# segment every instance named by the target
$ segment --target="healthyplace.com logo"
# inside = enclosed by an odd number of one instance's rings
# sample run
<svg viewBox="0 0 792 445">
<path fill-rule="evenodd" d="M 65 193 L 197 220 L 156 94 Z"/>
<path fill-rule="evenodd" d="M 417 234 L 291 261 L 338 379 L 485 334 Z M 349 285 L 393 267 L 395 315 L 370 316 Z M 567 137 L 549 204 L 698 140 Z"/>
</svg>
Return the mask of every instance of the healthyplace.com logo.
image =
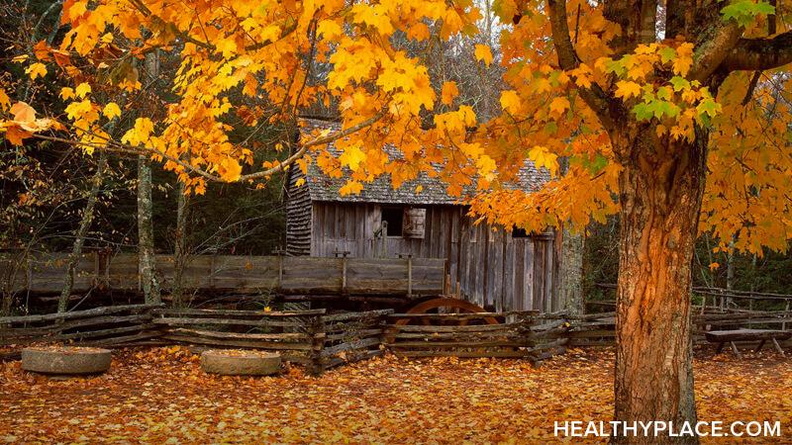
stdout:
<svg viewBox="0 0 792 445">
<path fill-rule="evenodd" d="M 613 436 L 626 437 L 656 437 L 660 436 L 677 437 L 781 437 L 781 423 L 777 421 L 737 421 L 728 423 L 720 421 L 706 421 L 675 423 L 671 421 L 566 421 L 555 421 L 554 426 L 554 434 L 558 437 L 609 437 Z"/>
</svg>

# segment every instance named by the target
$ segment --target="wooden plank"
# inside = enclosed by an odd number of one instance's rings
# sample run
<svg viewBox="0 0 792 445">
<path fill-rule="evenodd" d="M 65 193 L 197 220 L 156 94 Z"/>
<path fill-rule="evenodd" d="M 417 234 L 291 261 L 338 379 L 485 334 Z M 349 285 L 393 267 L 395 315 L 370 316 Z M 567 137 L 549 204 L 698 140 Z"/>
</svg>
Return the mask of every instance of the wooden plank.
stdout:
<svg viewBox="0 0 792 445">
<path fill-rule="evenodd" d="M 388 347 L 396 349 L 401 348 L 480 348 L 500 346 L 501 347 L 525 347 L 532 346 L 532 342 L 526 339 L 521 341 L 515 340 L 490 340 L 468 341 L 413 341 L 393 342 L 385 343 Z"/>
<path fill-rule="evenodd" d="M 544 282 L 544 312 L 552 312 L 559 309 L 553 303 L 555 286 L 554 285 L 554 277 L 553 273 L 555 268 L 555 264 L 553 260 L 554 244 L 552 240 L 545 241 Z"/>
<path fill-rule="evenodd" d="M 127 346 L 129 343 L 147 339 L 159 338 L 162 334 L 159 332 L 140 332 L 142 333 L 125 336 L 113 337 L 105 339 L 87 341 L 78 343 L 84 346 L 107 346 L 120 345 Z"/>
<path fill-rule="evenodd" d="M 244 317 L 269 318 L 290 318 L 297 317 L 318 316 L 326 314 L 326 309 L 321 308 L 319 309 L 312 309 L 297 311 L 267 311 L 234 310 L 212 309 L 157 309 L 151 312 L 156 315 L 173 316 L 208 316 L 217 315 L 231 317 L 239 316 Z"/>
<path fill-rule="evenodd" d="M 231 339 L 221 339 L 172 333 L 161 336 L 164 339 L 180 342 L 198 344 L 212 345 L 233 347 L 278 350 L 305 351 L 309 351 L 312 347 L 309 342 L 302 343 L 292 342 L 256 341 L 251 340 Z"/>
<path fill-rule="evenodd" d="M 482 319 L 491 317 L 495 318 L 500 317 L 514 316 L 528 318 L 536 317 L 538 313 L 534 311 L 511 311 L 509 312 L 487 312 L 465 313 L 421 313 L 415 314 L 395 313 L 388 316 L 388 318 L 397 319 L 442 319 L 465 320 Z"/>
<path fill-rule="evenodd" d="M 545 288 L 546 284 L 544 279 L 545 277 L 544 271 L 545 267 L 545 243 L 540 239 L 534 239 L 533 246 L 534 246 L 533 279 L 533 285 L 532 308 L 545 312 L 544 304 Z"/>
<path fill-rule="evenodd" d="M 518 329 L 504 331 L 490 331 L 468 332 L 452 331 L 454 332 L 420 332 L 416 333 L 408 332 L 402 332 L 390 333 L 386 336 L 396 340 L 403 339 L 407 340 L 424 339 L 428 342 L 433 341 L 450 340 L 469 341 L 499 339 L 516 340 L 524 340 L 529 338 L 530 334 Z"/>
<path fill-rule="evenodd" d="M 781 340 L 792 338 L 792 331 L 770 330 L 748 329 L 735 329 L 737 330 L 711 331 L 705 333 L 706 339 L 711 342 L 741 341 L 750 341 L 776 339 Z"/>
<path fill-rule="evenodd" d="M 368 348 L 372 346 L 379 345 L 381 341 L 378 337 L 373 338 L 369 338 L 351 341 L 324 348 L 321 353 L 324 357 L 336 355 L 338 353 L 352 350 Z"/>
<path fill-rule="evenodd" d="M 136 312 L 162 307 L 162 304 L 141 304 L 139 305 L 124 305 L 104 307 L 72 312 L 21 316 L 0 317 L 0 324 L 15 323 L 28 323 L 55 320 L 65 320 L 79 318 L 85 318 L 100 315 L 119 313 L 127 311 Z"/>
<path fill-rule="evenodd" d="M 383 333 L 383 329 L 355 329 L 348 331 L 342 331 L 338 333 L 329 334 L 330 330 L 328 330 L 325 336 L 325 341 L 329 343 L 341 340 L 360 339 L 374 337 L 381 337 Z"/>
<path fill-rule="evenodd" d="M 378 318 L 387 315 L 393 314 L 394 310 L 392 309 L 384 309 L 382 310 L 376 310 L 361 312 L 352 312 L 328 315 L 324 315 L 322 319 L 325 323 L 329 323 L 353 320 L 358 320 L 372 318 Z"/>
<path fill-rule="evenodd" d="M 130 326 L 108 329 L 95 330 L 65 334 L 61 334 L 54 337 L 60 340 L 83 339 L 112 336 L 114 334 L 143 331 L 149 331 L 155 326 L 152 324 L 141 324 L 139 325 Z"/>
<path fill-rule="evenodd" d="M 303 323 L 298 320 L 288 321 L 278 321 L 269 319 L 259 320 L 240 320 L 212 318 L 154 318 L 152 322 L 159 325 L 176 326 L 205 325 L 218 325 L 241 326 L 274 327 L 288 327 L 301 326 Z"/>
<path fill-rule="evenodd" d="M 450 326 L 433 326 L 411 325 L 388 325 L 386 329 L 388 333 L 407 332 L 419 332 L 431 334 L 433 333 L 454 332 L 489 332 L 493 331 L 500 332 L 508 332 L 513 329 L 518 328 L 524 328 L 522 324 L 511 325 L 507 324 L 500 324 L 496 325 Z"/>
<path fill-rule="evenodd" d="M 542 309 L 533 305 L 533 295 L 535 286 L 533 270 L 534 272 L 534 242 L 529 238 L 523 238 L 524 248 L 523 274 L 524 278 L 523 283 L 524 287 L 522 292 L 524 301 L 521 309 L 526 310 L 538 310 Z"/>
<path fill-rule="evenodd" d="M 247 340 L 252 340 L 292 342 L 297 341 L 308 341 L 313 337 L 304 333 L 284 333 L 264 334 L 236 333 L 212 331 L 180 328 L 170 330 L 168 335 L 175 335 L 194 336 L 206 338 L 228 339 Z"/>
</svg>

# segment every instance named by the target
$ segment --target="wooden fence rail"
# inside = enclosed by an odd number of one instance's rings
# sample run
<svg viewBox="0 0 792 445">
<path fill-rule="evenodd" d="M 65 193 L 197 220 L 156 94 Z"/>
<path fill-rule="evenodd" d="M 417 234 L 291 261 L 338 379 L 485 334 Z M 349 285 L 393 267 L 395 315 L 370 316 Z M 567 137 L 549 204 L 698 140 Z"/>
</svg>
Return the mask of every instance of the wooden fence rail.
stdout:
<svg viewBox="0 0 792 445">
<path fill-rule="evenodd" d="M 562 352 L 567 339 L 562 338 L 566 328 L 564 321 L 546 323 L 535 310 L 504 313 L 446 314 L 396 314 L 389 316 L 385 342 L 385 346 L 397 355 L 408 357 L 439 357 L 444 356 L 467 357 L 499 357 L 526 358 L 535 363 L 556 353 Z M 497 318 L 505 322 L 493 324 L 487 323 Z"/>
<path fill-rule="evenodd" d="M 224 348 L 249 348 L 277 351 L 288 361 L 304 364 L 311 373 L 318 374 L 332 367 L 380 355 L 386 350 L 405 357 L 508 357 L 528 359 L 535 363 L 565 351 L 565 347 L 613 345 L 615 337 L 615 313 L 602 313 L 574 316 L 561 313 L 539 314 L 533 311 L 461 314 L 395 314 L 390 310 L 329 314 L 323 309 L 292 311 L 256 311 L 209 309 L 168 309 L 158 305 L 124 305 L 57 314 L 0 317 L 0 345 L 23 345 L 34 342 L 67 342 L 85 345 L 110 346 L 127 346 L 141 344 L 188 344 Z M 694 342 L 705 342 L 706 331 L 745 327 L 775 328 L 782 323 L 792 323 L 792 311 L 766 312 L 751 312 L 694 314 Z"/>
<path fill-rule="evenodd" d="M 445 276 L 445 260 L 434 258 L 340 258 L 218 255 L 214 256 L 190 256 L 182 276 L 182 287 L 186 289 L 227 290 L 248 293 L 386 295 L 416 296 L 442 294 Z M 0 256 L 0 279 L 5 281 L 0 288 L 18 292 L 59 293 L 63 286 L 68 254 L 43 254 L 17 258 L 7 254 Z M 124 291 L 140 291 L 137 254 L 121 254 L 109 255 L 101 253 L 84 254 L 77 265 L 73 293 L 84 293 L 96 288 Z M 170 255 L 156 255 L 156 266 L 162 288 L 168 290 L 174 286 L 174 257 Z"/>
<path fill-rule="evenodd" d="M 760 328 L 784 330 L 792 327 L 792 311 L 751 311 L 735 310 L 728 312 L 712 312 L 696 313 L 692 315 L 693 328 L 692 332 L 694 344 L 706 344 L 705 335 L 706 331 L 742 328 Z M 569 346 L 609 346 L 615 344 L 615 312 L 591 314 L 575 317 L 569 316 L 571 328 L 567 335 L 570 341 Z"/>
</svg>

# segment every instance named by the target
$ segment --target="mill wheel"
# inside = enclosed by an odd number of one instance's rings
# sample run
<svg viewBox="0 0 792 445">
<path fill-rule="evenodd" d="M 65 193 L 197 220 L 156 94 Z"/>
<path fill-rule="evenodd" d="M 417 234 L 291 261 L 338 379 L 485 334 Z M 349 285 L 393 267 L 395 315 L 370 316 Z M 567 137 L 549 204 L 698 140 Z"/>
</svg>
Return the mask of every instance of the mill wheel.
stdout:
<svg viewBox="0 0 792 445">
<path fill-rule="evenodd" d="M 441 297 L 424 301 L 417 304 L 404 313 L 409 314 L 467 314 L 482 313 L 487 311 L 478 305 L 462 300 L 454 298 L 445 298 Z M 447 318 L 419 317 L 410 317 L 397 320 L 394 324 L 394 328 L 386 338 L 386 342 L 397 349 L 399 346 L 396 342 L 396 335 L 400 330 L 397 326 L 403 326 L 411 324 L 417 324 L 429 326 L 466 326 L 472 320 L 464 318 L 455 319 L 451 317 Z M 497 318 L 490 316 L 477 317 L 476 323 L 491 325 L 500 323 Z M 430 343 L 425 344 L 419 347 L 424 350 Z M 412 340 L 406 340 L 408 344 Z"/>
<path fill-rule="evenodd" d="M 441 297 L 428 300 L 419 303 L 405 312 L 408 314 L 429 314 L 434 312 L 441 313 L 480 313 L 488 311 L 477 305 L 460 299 L 452 298 L 445 298 Z M 493 317 L 485 317 L 481 319 L 487 324 L 499 324 L 499 321 Z M 408 324 L 411 320 L 407 318 L 398 320 L 395 324 L 400 325 Z M 458 325 L 466 325 L 469 320 L 458 320 Z M 430 318 L 423 319 L 423 324 L 430 324 Z"/>
</svg>

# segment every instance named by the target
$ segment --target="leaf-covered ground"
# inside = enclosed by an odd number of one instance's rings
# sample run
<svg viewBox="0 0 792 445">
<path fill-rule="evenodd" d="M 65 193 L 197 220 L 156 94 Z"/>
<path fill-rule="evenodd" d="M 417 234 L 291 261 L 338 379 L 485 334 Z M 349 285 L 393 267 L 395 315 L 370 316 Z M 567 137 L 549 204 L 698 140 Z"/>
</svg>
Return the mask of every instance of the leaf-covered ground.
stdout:
<svg viewBox="0 0 792 445">
<path fill-rule="evenodd" d="M 554 420 L 610 420 L 612 415 L 612 385 L 613 355 L 611 351 L 574 350 L 548 361 L 537 370 L 524 361 L 439 359 L 414 361 L 389 356 L 342 367 L 317 378 L 309 377 L 296 367 L 279 377 L 246 378 L 209 376 L 200 371 L 198 359 L 185 348 L 116 350 L 111 371 L 99 377 L 54 379 L 21 371 L 19 362 L 0 363 L 0 443 L 299 443 L 478 444 L 498 442 L 536 444 L 563 442 L 552 434 Z M 783 437 L 745 439 L 744 443 L 792 443 L 792 360 L 770 352 L 748 354 L 740 361 L 729 353 L 713 357 L 710 350 L 699 351 L 696 366 L 698 404 L 700 419 L 724 421 L 777 420 L 782 422 Z M 605 443 L 604 439 L 567 438 L 571 443 Z M 709 439 L 703 443 L 740 443 L 733 438 Z"/>
</svg>

